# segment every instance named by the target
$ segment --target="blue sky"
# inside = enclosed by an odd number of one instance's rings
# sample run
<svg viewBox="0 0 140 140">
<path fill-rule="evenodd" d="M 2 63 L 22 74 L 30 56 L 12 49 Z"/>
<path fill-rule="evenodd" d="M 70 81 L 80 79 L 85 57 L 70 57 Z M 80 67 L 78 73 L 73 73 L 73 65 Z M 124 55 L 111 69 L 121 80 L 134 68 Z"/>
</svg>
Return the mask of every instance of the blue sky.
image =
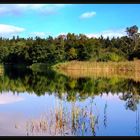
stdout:
<svg viewBox="0 0 140 140">
<path fill-rule="evenodd" d="M 110 37 L 115 36 L 121 36 L 126 35 L 125 28 L 134 25 L 140 26 L 140 4 L 0 4 L 0 36 L 5 37 L 10 37 L 14 35 L 18 35 L 21 37 L 33 37 L 38 36 L 43 37 L 47 37 L 50 35 L 54 37 L 63 34 L 67 34 L 68 32 L 78 34 L 82 33 L 90 37 L 97 37 L 102 34 L 104 37 L 108 36 Z"/>
</svg>

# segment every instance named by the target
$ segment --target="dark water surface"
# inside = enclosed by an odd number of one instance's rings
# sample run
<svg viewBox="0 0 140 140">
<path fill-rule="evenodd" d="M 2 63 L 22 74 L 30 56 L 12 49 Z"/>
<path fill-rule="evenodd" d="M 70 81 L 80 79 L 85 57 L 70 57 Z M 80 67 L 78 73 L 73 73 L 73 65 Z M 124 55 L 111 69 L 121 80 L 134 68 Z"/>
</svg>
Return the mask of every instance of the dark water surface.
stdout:
<svg viewBox="0 0 140 140">
<path fill-rule="evenodd" d="M 89 78 L 83 78 L 75 79 L 61 75 L 50 70 L 45 70 L 41 72 L 37 72 L 26 69 L 19 69 L 11 67 L 6 67 L 4 73 L 0 75 L 0 135 L 8 136 L 15 135 L 59 135 L 92 136 L 140 136 L 140 122 L 139 118 L 140 110 L 140 83 L 132 80 L 126 79 L 120 79 L 116 77 L 109 78 L 97 77 L 91 79 Z"/>
</svg>

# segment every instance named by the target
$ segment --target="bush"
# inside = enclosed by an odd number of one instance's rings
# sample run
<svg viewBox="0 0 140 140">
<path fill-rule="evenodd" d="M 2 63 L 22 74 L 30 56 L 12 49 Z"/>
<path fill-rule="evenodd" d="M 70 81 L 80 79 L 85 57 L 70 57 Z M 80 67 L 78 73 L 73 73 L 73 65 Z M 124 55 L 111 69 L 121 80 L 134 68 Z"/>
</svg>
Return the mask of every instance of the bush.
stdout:
<svg viewBox="0 0 140 140">
<path fill-rule="evenodd" d="M 118 62 L 123 60 L 125 59 L 121 56 L 115 53 L 103 53 L 105 54 L 100 54 L 99 59 L 98 57 L 97 61 L 101 61 L 105 62 L 109 61 Z"/>
<path fill-rule="evenodd" d="M 109 60 L 111 61 L 118 62 L 124 59 L 122 58 L 124 57 L 122 57 L 115 53 L 110 53 L 109 56 Z"/>
</svg>

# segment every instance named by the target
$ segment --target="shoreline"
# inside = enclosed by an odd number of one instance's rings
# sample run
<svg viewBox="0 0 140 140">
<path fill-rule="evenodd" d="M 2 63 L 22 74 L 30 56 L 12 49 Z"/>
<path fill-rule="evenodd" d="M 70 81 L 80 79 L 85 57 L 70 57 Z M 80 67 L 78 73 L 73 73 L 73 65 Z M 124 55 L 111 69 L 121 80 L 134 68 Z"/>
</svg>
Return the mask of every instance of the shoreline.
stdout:
<svg viewBox="0 0 140 140">
<path fill-rule="evenodd" d="M 60 73 L 69 77 L 76 78 L 87 77 L 91 78 L 92 77 L 110 77 L 114 76 L 119 78 L 132 79 L 136 81 L 140 81 L 140 60 L 134 60 L 136 61 L 132 61 L 116 62 L 92 62 L 88 61 L 84 62 L 80 61 L 72 61 L 63 63 L 59 63 L 53 66 L 53 70 L 54 70 L 59 73 Z"/>
</svg>

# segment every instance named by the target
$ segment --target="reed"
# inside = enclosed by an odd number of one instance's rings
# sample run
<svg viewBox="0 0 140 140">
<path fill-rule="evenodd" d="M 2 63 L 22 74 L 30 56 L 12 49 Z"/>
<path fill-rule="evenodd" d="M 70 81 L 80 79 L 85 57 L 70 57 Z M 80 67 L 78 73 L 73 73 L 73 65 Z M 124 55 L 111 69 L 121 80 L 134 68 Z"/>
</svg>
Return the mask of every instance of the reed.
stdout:
<svg viewBox="0 0 140 140">
<path fill-rule="evenodd" d="M 70 135 L 68 136 L 79 135 L 85 135 L 87 131 L 91 131 L 92 135 L 96 134 L 95 133 L 95 122 L 96 118 L 91 110 L 90 110 L 86 107 L 81 108 L 77 106 L 73 105 L 71 109 L 69 110 L 66 106 L 64 109 L 64 107 L 60 105 L 56 107 L 54 108 L 56 109 L 52 110 L 48 111 L 48 112 L 40 117 L 40 119 L 33 119 L 26 122 L 26 134 L 32 136 L 38 135 L 57 136 L 63 136 Z"/>
<path fill-rule="evenodd" d="M 55 66 L 55 70 L 58 72 L 70 77 L 76 78 L 85 77 L 107 77 L 109 78 L 113 76 L 114 77 L 130 79 L 132 79 L 136 81 L 140 81 L 140 60 L 136 60 L 134 61 L 115 62 L 98 62 L 84 61 L 86 62 L 80 61 L 74 61 L 58 64 Z"/>
</svg>

